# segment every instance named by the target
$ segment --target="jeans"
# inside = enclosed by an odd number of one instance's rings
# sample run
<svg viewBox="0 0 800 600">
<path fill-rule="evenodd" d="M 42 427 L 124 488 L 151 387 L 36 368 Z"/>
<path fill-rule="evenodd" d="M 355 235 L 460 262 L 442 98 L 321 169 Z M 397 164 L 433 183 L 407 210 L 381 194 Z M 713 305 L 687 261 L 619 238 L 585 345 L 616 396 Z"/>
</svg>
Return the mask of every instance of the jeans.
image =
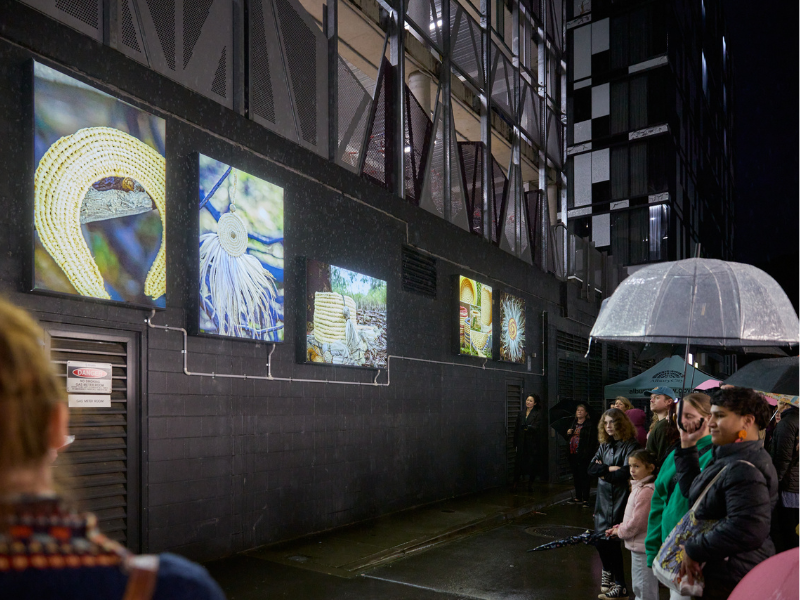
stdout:
<svg viewBox="0 0 800 600">
<path fill-rule="evenodd" d="M 612 580 L 616 583 L 624 587 L 626 586 L 622 551 L 622 542 L 617 539 L 607 539 L 598 541 L 597 548 L 602 564 L 603 570 L 611 573 Z"/>
<path fill-rule="evenodd" d="M 651 568 L 648 568 L 646 564 L 646 554 L 631 551 L 631 572 L 632 590 L 637 600 L 659 600 L 658 582 Z"/>
</svg>

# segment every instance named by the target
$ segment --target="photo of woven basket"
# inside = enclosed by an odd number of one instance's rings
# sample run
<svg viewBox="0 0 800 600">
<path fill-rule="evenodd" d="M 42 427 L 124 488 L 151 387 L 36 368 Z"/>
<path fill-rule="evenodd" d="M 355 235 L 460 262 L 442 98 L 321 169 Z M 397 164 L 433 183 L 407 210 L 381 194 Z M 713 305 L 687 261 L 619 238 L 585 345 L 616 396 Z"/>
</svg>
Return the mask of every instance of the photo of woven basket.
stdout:
<svg viewBox="0 0 800 600">
<path fill-rule="evenodd" d="M 460 279 L 460 291 L 459 293 L 460 301 L 466 304 L 474 305 L 477 297 L 474 281 L 468 278 L 462 277 Z"/>
<path fill-rule="evenodd" d="M 345 307 L 349 309 L 350 319 L 353 325 L 357 325 L 357 307 L 355 302 L 351 297 L 332 292 L 316 292 L 314 303 L 314 335 L 319 342 L 333 342 L 346 340 L 346 320 L 344 314 Z"/>
<path fill-rule="evenodd" d="M 52 144 L 39 162 L 35 175 L 34 188 L 35 227 L 43 246 L 61 268 L 79 294 L 95 298 L 110 299 L 101 274 L 81 231 L 80 214 L 83 199 L 94 183 L 108 177 L 130 178 L 140 183 L 152 199 L 161 219 L 162 231 L 165 230 L 165 158 L 148 145 L 122 131 L 107 127 L 88 127 L 62 138 Z M 166 294 L 166 261 L 164 236 L 162 235 L 161 245 L 145 280 L 144 293 L 155 300 Z"/>
<path fill-rule="evenodd" d="M 481 293 L 481 324 L 485 327 L 491 325 L 492 321 L 492 290 L 487 286 L 482 286 Z"/>
<path fill-rule="evenodd" d="M 489 336 L 492 332 L 484 332 L 472 331 L 470 334 L 470 343 L 476 350 L 481 351 L 483 350 L 485 346 Z"/>
</svg>

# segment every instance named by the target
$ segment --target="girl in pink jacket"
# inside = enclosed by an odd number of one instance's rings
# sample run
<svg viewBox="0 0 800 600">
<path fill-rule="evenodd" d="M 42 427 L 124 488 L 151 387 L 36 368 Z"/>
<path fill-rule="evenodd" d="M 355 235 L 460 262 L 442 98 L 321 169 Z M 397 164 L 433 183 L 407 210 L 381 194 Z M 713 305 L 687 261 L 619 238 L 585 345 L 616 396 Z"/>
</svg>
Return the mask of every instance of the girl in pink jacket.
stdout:
<svg viewBox="0 0 800 600">
<path fill-rule="evenodd" d="M 646 564 L 645 543 L 651 501 L 654 490 L 655 457 L 648 450 L 642 449 L 632 452 L 628 459 L 632 479 L 631 488 L 622 523 L 606 531 L 607 536 L 616 536 L 623 540 L 626 548 L 631 551 L 631 568 L 632 590 L 637 600 L 658 600 L 658 582 L 652 571 Z M 620 595 L 617 600 L 628 597 Z"/>
</svg>

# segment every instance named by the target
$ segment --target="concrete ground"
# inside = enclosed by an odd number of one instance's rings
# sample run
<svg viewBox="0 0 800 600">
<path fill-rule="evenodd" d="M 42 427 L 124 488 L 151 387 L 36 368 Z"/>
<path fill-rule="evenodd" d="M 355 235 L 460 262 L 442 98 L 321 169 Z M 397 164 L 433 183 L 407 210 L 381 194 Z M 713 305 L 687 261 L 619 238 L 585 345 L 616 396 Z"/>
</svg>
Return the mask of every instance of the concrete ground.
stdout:
<svg viewBox="0 0 800 600">
<path fill-rule="evenodd" d="M 592 527 L 592 510 L 564 502 L 570 495 L 568 487 L 539 484 L 534 492 L 513 494 L 505 490 L 495 490 L 405 511 L 361 524 L 273 546 L 265 547 L 205 565 L 231 600 L 246 600 L 283 598 L 346 600 L 353 599 L 367 600 L 526 599 L 570 600 L 597 598 L 601 565 L 594 547 L 582 545 L 529 554 L 525 550 L 562 537 L 579 534 Z"/>
</svg>

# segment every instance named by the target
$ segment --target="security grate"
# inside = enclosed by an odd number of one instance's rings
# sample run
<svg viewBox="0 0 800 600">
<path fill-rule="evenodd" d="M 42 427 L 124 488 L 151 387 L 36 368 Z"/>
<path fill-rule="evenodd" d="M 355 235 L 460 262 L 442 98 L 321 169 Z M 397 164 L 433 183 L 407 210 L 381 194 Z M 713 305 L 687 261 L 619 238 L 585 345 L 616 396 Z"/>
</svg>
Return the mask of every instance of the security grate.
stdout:
<svg viewBox="0 0 800 600">
<path fill-rule="evenodd" d="M 371 113 L 370 130 L 362 171 L 362 175 L 380 186 L 388 188 L 390 184 L 390 166 L 392 162 L 393 145 L 391 141 L 392 123 L 391 115 L 392 107 L 392 92 L 393 68 L 384 57 L 380 70 L 377 85 L 377 89 Z"/>
<path fill-rule="evenodd" d="M 172 71 L 176 71 L 175 25 L 175 0 L 147 0 L 147 4 L 150 11 L 167 65 Z"/>
<path fill-rule="evenodd" d="M 314 35 L 295 9 L 287 0 L 275 0 L 285 47 L 285 56 L 294 97 L 295 111 L 302 139 L 313 145 L 317 145 L 317 80 L 316 39 Z"/>
<path fill-rule="evenodd" d="M 183 10 L 183 62 L 184 70 L 188 65 L 192 56 L 194 48 L 200 37 L 204 23 L 205 23 L 214 0 L 191 0 L 184 3 Z"/>
<path fill-rule="evenodd" d="M 343 165 L 353 170 L 357 170 L 363 147 L 364 137 L 369 117 L 369 110 L 371 97 L 345 59 L 339 56 L 338 61 L 338 147 L 337 160 Z"/>
<path fill-rule="evenodd" d="M 250 108 L 258 116 L 274 124 L 276 119 L 269 58 L 264 20 L 262 0 L 251 0 L 250 6 L 253 37 L 252 35 L 250 60 L 252 76 L 250 80 L 251 100 Z"/>
<path fill-rule="evenodd" d="M 479 142 L 458 142 L 458 154 L 464 181 L 464 187 L 466 191 L 465 197 L 468 216 L 469 228 L 473 233 L 482 234 L 483 226 L 483 215 L 482 204 L 483 200 L 482 181 L 483 144 Z"/>
<path fill-rule="evenodd" d="M 138 53 L 142 52 L 138 41 L 135 28 L 133 22 L 133 18 L 129 4 L 130 0 L 121 0 L 121 23 L 122 41 L 124 45 Z"/>
<path fill-rule="evenodd" d="M 223 47 L 222 53 L 220 57 L 211 88 L 212 92 L 216 93 L 223 98 L 227 98 L 226 81 L 226 53 L 227 47 Z"/>
<path fill-rule="evenodd" d="M 131 489 L 136 489 L 135 480 L 137 476 L 131 468 L 131 455 L 136 456 L 136 438 L 128 435 L 132 429 L 129 414 L 133 415 L 129 401 L 129 344 L 117 338 L 89 339 L 83 335 L 51 331 L 49 337 L 51 358 L 60 377 L 66 378 L 66 363 L 71 360 L 112 363 L 112 383 L 111 408 L 71 408 L 69 433 L 75 436 L 75 441 L 63 451 L 66 467 L 55 463 L 56 470 L 65 469 L 64 485 L 80 505 L 81 509 L 93 512 L 97 516 L 102 531 L 111 538 L 133 547 L 136 541 L 131 539 L 131 511 L 136 512 L 136 499 L 129 496 Z"/>
<path fill-rule="evenodd" d="M 516 456 L 515 438 L 516 420 L 518 415 L 522 408 L 522 383 L 518 380 L 506 380 L 506 443 L 507 473 L 509 481 L 513 480 Z"/>
<path fill-rule="evenodd" d="M 406 153 L 404 182 L 407 199 L 418 205 L 421 197 L 424 174 L 424 167 L 427 161 L 427 157 L 431 144 L 431 135 L 432 125 L 430 117 L 410 91 L 408 87 L 404 85 L 405 107 L 406 112 L 405 127 L 405 142 L 404 149 Z"/>
<path fill-rule="evenodd" d="M 56 8 L 68 14 L 95 29 L 99 29 L 99 4 L 97 0 L 56 0 L 55 3 Z"/>
<path fill-rule="evenodd" d="M 428 256 L 408 246 L 402 246 L 402 290 L 435 299 L 437 295 L 437 264 L 436 259 Z"/>
</svg>

